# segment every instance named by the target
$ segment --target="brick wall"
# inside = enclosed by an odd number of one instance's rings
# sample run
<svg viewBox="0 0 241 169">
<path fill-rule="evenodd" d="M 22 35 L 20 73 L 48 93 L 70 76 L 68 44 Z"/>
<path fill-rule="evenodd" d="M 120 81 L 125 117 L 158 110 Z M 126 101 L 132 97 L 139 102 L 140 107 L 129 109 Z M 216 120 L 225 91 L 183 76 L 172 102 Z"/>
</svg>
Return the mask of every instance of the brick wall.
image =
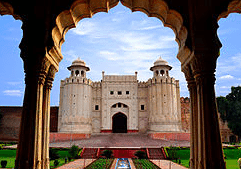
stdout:
<svg viewBox="0 0 241 169">
<path fill-rule="evenodd" d="M 190 106 L 190 99 L 186 97 L 187 98 L 182 97 L 180 98 L 181 102 L 181 112 L 182 128 L 184 132 L 190 132 L 190 115 L 191 111 Z M 230 129 L 228 128 L 227 123 L 228 122 L 223 122 L 218 113 L 219 118 L 220 130 L 222 142 L 231 142 L 230 137 L 236 137 L 236 140 L 238 140 L 238 137 L 234 135 Z"/>
<path fill-rule="evenodd" d="M 190 107 L 190 99 L 186 97 L 187 98 L 182 97 L 180 98 L 181 104 L 181 114 L 182 126 L 182 130 L 185 132 L 190 132 L 190 112 L 191 114 L 190 110 L 191 112 Z"/>
<path fill-rule="evenodd" d="M 0 125 L 0 141 L 17 141 L 19 136 L 20 120 L 21 122 L 22 107 L 14 106 L 0 106 L 0 111 L 2 115 L 2 117 Z M 58 107 L 51 107 L 50 112 L 51 110 L 50 121 L 50 131 L 53 132 L 57 132 L 58 118 Z"/>
</svg>

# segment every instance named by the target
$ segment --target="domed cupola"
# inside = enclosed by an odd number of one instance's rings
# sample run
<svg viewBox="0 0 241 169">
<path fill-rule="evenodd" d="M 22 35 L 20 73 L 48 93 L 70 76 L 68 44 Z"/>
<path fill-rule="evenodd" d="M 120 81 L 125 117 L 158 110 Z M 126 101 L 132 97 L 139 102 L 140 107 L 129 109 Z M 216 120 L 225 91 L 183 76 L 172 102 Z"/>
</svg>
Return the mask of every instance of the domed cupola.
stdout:
<svg viewBox="0 0 241 169">
<path fill-rule="evenodd" d="M 164 76 L 166 77 L 169 76 L 169 70 L 173 69 L 172 68 L 172 67 L 168 65 L 168 62 L 164 60 L 160 57 L 154 62 L 154 66 L 151 67 L 150 70 L 153 71 L 153 77 Z"/>
<path fill-rule="evenodd" d="M 90 69 L 91 68 L 87 67 L 85 62 L 79 58 L 73 61 L 71 66 L 67 67 L 69 68 L 67 69 L 71 71 L 71 77 L 76 76 L 86 77 L 86 71 L 89 71 Z"/>
</svg>

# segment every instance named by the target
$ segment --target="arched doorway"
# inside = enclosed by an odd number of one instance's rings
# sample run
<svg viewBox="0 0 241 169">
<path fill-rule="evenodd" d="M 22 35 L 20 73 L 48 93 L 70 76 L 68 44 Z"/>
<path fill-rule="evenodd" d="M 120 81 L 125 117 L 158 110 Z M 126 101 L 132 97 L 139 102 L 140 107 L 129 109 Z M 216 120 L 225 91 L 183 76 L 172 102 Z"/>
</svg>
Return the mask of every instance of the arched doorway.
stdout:
<svg viewBox="0 0 241 169">
<path fill-rule="evenodd" d="M 120 113 L 115 114 L 112 118 L 112 132 L 115 133 L 127 133 L 127 116 L 125 114 L 118 112 Z"/>
</svg>

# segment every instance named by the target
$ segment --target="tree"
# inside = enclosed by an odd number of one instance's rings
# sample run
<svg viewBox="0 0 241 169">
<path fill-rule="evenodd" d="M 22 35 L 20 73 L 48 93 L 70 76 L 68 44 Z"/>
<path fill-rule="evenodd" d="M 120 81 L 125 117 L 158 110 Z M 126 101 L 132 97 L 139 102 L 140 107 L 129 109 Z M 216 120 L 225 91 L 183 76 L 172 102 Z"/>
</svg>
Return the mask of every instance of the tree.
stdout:
<svg viewBox="0 0 241 169">
<path fill-rule="evenodd" d="M 221 119 L 228 122 L 228 126 L 232 131 L 232 132 L 240 137 L 241 135 L 241 122 L 240 124 L 241 118 L 241 86 L 237 86 L 239 87 L 231 87 L 231 93 L 230 93 L 225 97 L 219 97 L 217 98 L 218 110 L 220 114 Z"/>
<path fill-rule="evenodd" d="M 73 145 L 68 152 L 69 152 L 71 158 L 74 159 L 78 158 L 78 154 L 80 150 L 78 146 L 74 145 Z"/>
</svg>

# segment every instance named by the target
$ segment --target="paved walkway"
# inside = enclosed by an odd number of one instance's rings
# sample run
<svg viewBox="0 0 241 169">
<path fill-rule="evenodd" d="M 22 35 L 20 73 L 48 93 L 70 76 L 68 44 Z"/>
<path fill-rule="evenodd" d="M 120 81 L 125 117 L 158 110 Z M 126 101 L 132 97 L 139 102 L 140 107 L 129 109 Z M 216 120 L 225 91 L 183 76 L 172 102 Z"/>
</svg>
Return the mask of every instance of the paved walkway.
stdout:
<svg viewBox="0 0 241 169">
<path fill-rule="evenodd" d="M 131 133 L 119 134 L 121 133 L 116 134 L 110 133 L 112 134 L 99 134 L 93 135 L 89 138 L 76 141 L 70 141 L 62 142 L 50 143 L 50 147 L 70 147 L 75 144 L 79 146 L 80 147 L 146 147 L 157 147 L 176 146 L 188 147 L 190 146 L 190 142 L 186 141 L 176 141 L 156 140 L 152 139 L 146 134 L 141 134 Z"/>
<path fill-rule="evenodd" d="M 168 160 L 149 160 L 151 161 L 162 169 L 188 169 L 185 167 L 180 165 Z"/>
<path fill-rule="evenodd" d="M 84 169 L 84 167 L 85 167 L 91 163 L 91 162 L 95 160 L 96 159 L 80 159 L 76 160 L 67 164 L 64 165 L 56 169 Z"/>
</svg>

